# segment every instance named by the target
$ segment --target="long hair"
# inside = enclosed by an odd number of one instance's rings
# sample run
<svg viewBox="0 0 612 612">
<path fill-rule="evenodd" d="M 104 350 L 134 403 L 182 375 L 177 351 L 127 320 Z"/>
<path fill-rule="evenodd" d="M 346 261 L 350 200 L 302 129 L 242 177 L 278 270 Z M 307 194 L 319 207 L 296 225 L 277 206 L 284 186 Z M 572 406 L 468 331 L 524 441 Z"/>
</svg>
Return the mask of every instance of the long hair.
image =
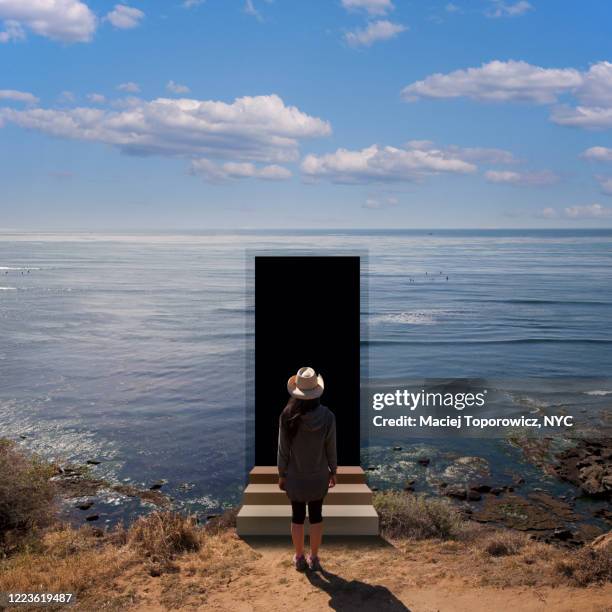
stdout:
<svg viewBox="0 0 612 612">
<path fill-rule="evenodd" d="M 281 415 L 281 427 L 283 427 L 291 440 L 294 438 L 299 428 L 301 421 L 303 415 L 317 408 L 320 404 L 320 398 L 305 400 L 291 397 L 288 402 Z"/>
</svg>

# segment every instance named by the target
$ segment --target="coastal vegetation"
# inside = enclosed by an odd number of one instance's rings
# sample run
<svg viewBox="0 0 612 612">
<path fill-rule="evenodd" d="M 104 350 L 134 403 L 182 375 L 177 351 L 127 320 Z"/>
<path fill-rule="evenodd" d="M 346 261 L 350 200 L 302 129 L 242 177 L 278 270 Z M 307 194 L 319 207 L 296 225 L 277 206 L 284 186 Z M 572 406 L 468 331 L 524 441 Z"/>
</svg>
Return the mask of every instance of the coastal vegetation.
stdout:
<svg viewBox="0 0 612 612">
<path fill-rule="evenodd" d="M 101 529 L 88 523 L 80 527 L 60 521 L 63 502 L 56 478 L 57 468 L 5 441 L 0 442 L 0 592 L 70 592 L 76 596 L 75 610 L 239 609 L 238 602 L 250 602 L 251 609 L 259 609 L 254 602 L 270 599 L 273 590 L 278 600 L 270 609 L 282 609 L 285 589 L 304 589 L 304 597 L 332 596 L 372 598 L 378 609 L 402 609 L 384 606 L 383 597 L 407 598 L 423 594 L 437 584 L 454 590 L 466 597 L 473 592 L 485 597 L 507 597 L 509 589 L 526 597 L 530 592 L 565 597 L 570 604 L 574 596 L 595 604 L 610 596 L 612 585 L 612 540 L 609 533 L 580 548 L 565 548 L 535 540 L 525 533 L 470 521 L 450 502 L 444 498 L 428 497 L 404 491 L 376 492 L 375 505 L 381 517 L 381 538 L 359 542 L 330 539 L 325 548 L 330 570 L 338 583 L 313 594 L 313 585 L 291 571 L 288 547 L 240 540 L 235 533 L 235 510 L 202 522 L 196 518 L 151 505 L 151 512 L 130 524 Z"/>
</svg>

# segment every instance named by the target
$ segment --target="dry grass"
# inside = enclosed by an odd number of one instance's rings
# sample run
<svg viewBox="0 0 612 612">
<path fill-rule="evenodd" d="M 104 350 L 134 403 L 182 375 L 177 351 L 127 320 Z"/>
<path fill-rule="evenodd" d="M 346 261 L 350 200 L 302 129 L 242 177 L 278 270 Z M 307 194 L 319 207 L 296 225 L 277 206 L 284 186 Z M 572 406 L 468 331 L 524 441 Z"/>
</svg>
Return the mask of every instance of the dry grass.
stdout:
<svg viewBox="0 0 612 612">
<path fill-rule="evenodd" d="M 571 550 L 558 547 L 531 539 L 526 534 L 504 529 L 494 530 L 471 544 L 473 563 L 477 573 L 481 576 L 480 583 L 484 585 L 503 587 L 524 585 L 529 586 L 557 586 L 564 585 L 584 587 L 612 582 L 612 551 L 610 547 L 606 549 L 596 549 L 590 546 Z"/>
<path fill-rule="evenodd" d="M 0 438 L 0 555 L 10 553 L 32 539 L 33 532 L 49 524 L 55 517 L 55 488 L 50 479 L 53 474 L 53 467 L 34 456 L 25 455 L 14 443 Z"/>
<path fill-rule="evenodd" d="M 610 548 L 597 550 L 587 547 L 575 552 L 573 555 L 558 561 L 555 565 L 556 571 L 566 578 L 569 583 L 575 586 L 584 587 L 593 584 L 603 584 L 607 582 L 612 582 L 612 551 Z"/>
<path fill-rule="evenodd" d="M 20 545 L 12 548 L 9 556 L 0 557 L 0 591 L 20 591 L 73 592 L 77 597 L 76 610 L 169 609 L 205 609 L 211 594 L 230 591 L 235 581 L 243 578 L 241 585 L 260 584 L 264 590 L 286 578 L 277 574 L 289 570 L 289 551 L 282 565 L 262 568 L 258 553 L 237 537 L 234 529 L 236 511 L 229 511 L 200 527 L 192 517 L 170 512 L 155 512 L 140 518 L 128 529 L 119 526 L 107 531 L 89 526 L 77 529 L 57 524 L 43 528 L 53 517 L 52 490 L 44 486 L 50 475 L 49 469 L 35 458 L 24 457 L 13 446 L 1 444 L 0 455 L 5 473 L 0 489 L 2 495 L 16 495 L 18 508 L 14 511 L 5 500 L 0 508 L 13 522 L 13 527 L 2 535 L 6 553 L 6 533 L 20 535 Z M 596 546 L 570 551 L 532 540 L 523 534 L 507 530 L 500 530 L 463 520 L 447 500 L 390 492 L 375 494 L 375 505 L 380 514 L 383 533 L 393 540 L 394 547 L 374 548 L 364 557 L 348 550 L 343 561 L 349 572 L 363 571 L 366 578 L 374 567 L 384 567 L 390 581 L 396 581 L 409 563 L 416 585 L 430 585 L 456 575 L 475 586 L 520 587 L 564 586 L 585 587 L 612 581 L 612 546 L 609 538 L 600 541 Z"/>
<path fill-rule="evenodd" d="M 204 528 L 207 533 L 213 535 L 225 532 L 236 527 L 236 519 L 239 509 L 240 508 L 233 508 L 227 510 L 222 514 L 210 520 L 206 523 Z"/>
<path fill-rule="evenodd" d="M 109 601 L 115 598 L 113 591 L 109 586 L 115 578 L 121 575 L 137 562 L 137 553 L 125 547 L 119 547 L 109 542 L 97 532 L 90 528 L 75 530 L 68 527 L 63 527 L 45 535 L 37 552 L 23 552 L 5 560 L 0 565 L 0 591 L 27 592 L 35 591 L 54 592 L 70 592 L 75 594 L 83 609 L 101 609 L 103 601 Z M 96 608 L 88 608 L 88 601 L 96 601 Z"/>
<path fill-rule="evenodd" d="M 199 550 L 201 545 L 201 532 L 194 517 L 186 516 L 177 513 L 156 511 L 146 516 L 139 517 L 127 531 L 127 543 L 133 548 L 143 554 L 150 568 L 151 575 L 159 575 L 176 570 L 173 561 L 178 554 Z"/>
<path fill-rule="evenodd" d="M 498 557 L 515 555 L 522 551 L 531 543 L 528 537 L 524 533 L 507 530 L 498 530 L 485 536 L 479 544 L 480 549 L 484 551 L 487 555 L 494 557 Z"/>
<path fill-rule="evenodd" d="M 458 512 L 447 500 L 395 491 L 375 492 L 374 499 L 374 505 L 380 516 L 381 534 L 392 538 L 405 537 L 416 539 L 438 538 L 443 539 L 451 539 L 459 536 L 462 530 L 464 522 Z"/>
</svg>

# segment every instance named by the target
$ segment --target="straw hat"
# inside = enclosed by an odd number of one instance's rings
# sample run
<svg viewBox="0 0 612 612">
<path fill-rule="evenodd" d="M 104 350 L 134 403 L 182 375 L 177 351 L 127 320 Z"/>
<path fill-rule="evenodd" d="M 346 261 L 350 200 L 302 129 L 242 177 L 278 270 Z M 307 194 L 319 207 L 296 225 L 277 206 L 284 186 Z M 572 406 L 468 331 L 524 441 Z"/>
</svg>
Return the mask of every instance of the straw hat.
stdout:
<svg viewBox="0 0 612 612">
<path fill-rule="evenodd" d="M 294 397 L 300 399 L 314 399 L 320 397 L 324 390 L 324 382 L 321 374 L 317 375 L 314 369 L 310 367 L 303 367 L 298 370 L 297 374 L 293 376 L 288 380 L 287 387 L 289 394 Z"/>
</svg>

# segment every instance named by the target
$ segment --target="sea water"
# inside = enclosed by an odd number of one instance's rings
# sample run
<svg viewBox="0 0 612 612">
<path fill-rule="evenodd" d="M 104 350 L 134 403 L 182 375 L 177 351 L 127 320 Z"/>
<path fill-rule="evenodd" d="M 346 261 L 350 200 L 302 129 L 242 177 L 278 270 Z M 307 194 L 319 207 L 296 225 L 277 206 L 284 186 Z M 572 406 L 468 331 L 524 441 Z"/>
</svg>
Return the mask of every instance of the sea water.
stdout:
<svg viewBox="0 0 612 612">
<path fill-rule="evenodd" d="M 253 346 L 249 256 L 258 251 L 367 253 L 364 275 L 362 371 L 373 380 L 470 379 L 477 388 L 497 388 L 505 399 L 505 416 L 561 406 L 590 411 L 610 411 L 612 389 L 612 230 L 506 231 L 335 231 L 296 232 L 0 233 L 0 434 L 46 457 L 63 463 L 102 462 L 91 470 L 107 479 L 146 487 L 161 479 L 178 507 L 206 514 L 239 501 L 248 464 L 246 418 L 253 376 L 247 351 Z M 413 440 L 409 434 L 386 431 L 363 440 L 363 465 L 373 463 L 370 481 L 395 487 L 420 469 L 415 459 L 425 453 L 433 459 L 421 486 L 450 469 L 459 456 L 480 456 L 501 475 L 515 469 L 528 476 L 530 485 L 557 487 L 505 440 L 449 440 L 444 444 Z M 100 507 L 105 521 L 125 518 L 144 509 L 140 501 L 108 493 Z M 389 450 L 400 441 L 402 451 Z"/>
</svg>

